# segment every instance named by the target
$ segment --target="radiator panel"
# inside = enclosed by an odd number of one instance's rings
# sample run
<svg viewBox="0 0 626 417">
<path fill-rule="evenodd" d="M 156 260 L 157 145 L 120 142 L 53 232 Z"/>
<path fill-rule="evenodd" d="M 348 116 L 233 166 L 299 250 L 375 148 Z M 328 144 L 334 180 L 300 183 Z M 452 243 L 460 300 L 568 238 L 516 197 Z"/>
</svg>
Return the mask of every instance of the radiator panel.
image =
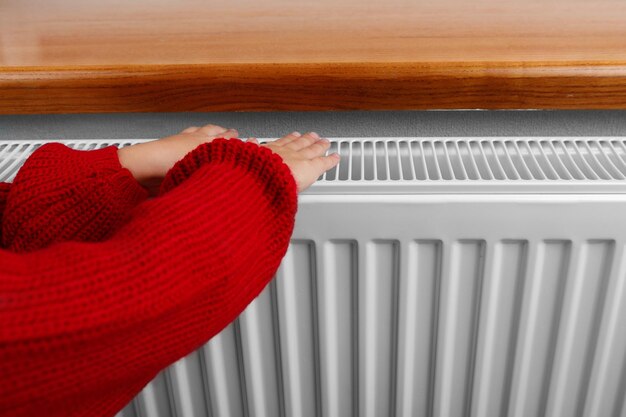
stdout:
<svg viewBox="0 0 626 417">
<path fill-rule="evenodd" d="M 285 299 L 272 297 L 272 286 L 254 303 L 245 314 L 258 316 L 239 331 L 243 339 L 248 332 L 256 335 L 255 353 L 244 353 L 242 360 L 247 383 L 205 398 L 215 402 L 236 404 L 231 409 L 212 405 L 213 415 L 243 415 L 244 401 L 249 415 L 314 415 L 319 407 L 322 415 L 444 415 L 448 416 L 557 415 L 621 415 L 624 384 L 624 351 L 601 336 L 605 306 L 611 293 L 607 291 L 612 281 L 624 280 L 619 274 L 577 274 L 590 280 L 590 291 L 581 292 L 573 280 L 576 274 L 564 272 L 574 266 L 572 251 L 577 246 L 592 254 L 584 266 L 585 270 L 597 269 L 601 258 L 612 255 L 613 241 L 546 241 L 537 243 L 500 241 L 493 244 L 463 240 L 451 244 L 407 242 L 406 248 L 417 248 L 430 254 L 422 268 L 429 273 L 399 282 L 397 294 L 388 288 L 376 294 L 377 306 L 370 311 L 342 306 L 359 335 L 357 344 L 353 337 L 327 338 L 328 344 L 319 346 L 319 358 L 312 352 L 313 346 L 294 343 L 292 334 L 305 331 L 295 327 L 280 333 L 280 338 L 258 336 L 273 307 L 280 310 Z M 209 390 L 228 378 L 218 375 L 205 381 L 191 372 L 184 384 L 170 377 L 180 363 L 197 364 L 197 358 L 188 357 L 164 372 L 167 384 L 192 385 Z M 180 387 L 165 410 L 176 409 L 171 415 L 204 415 L 199 407 L 193 408 L 193 397 L 182 395 Z M 365 289 L 345 291 L 351 298 L 357 293 L 357 303 L 364 305 L 371 301 L 372 289 L 364 282 Z M 389 272 L 389 260 L 395 250 L 391 247 L 382 248 L 377 272 Z M 420 285 L 430 303 L 421 305 L 399 291 L 404 287 L 419 293 Z M 322 334 L 338 334 L 341 324 L 332 322 L 326 329 L 320 317 L 319 341 L 325 340 Z M 311 313 L 311 302 L 290 310 L 292 320 Z M 291 247 L 284 264 L 296 261 L 298 248 Z M 574 327 L 577 317 L 565 315 L 574 308 L 583 319 Z M 437 272 L 439 256 L 451 266 Z M 238 375 L 236 362 L 230 360 L 230 376 Z M 394 334 L 397 338 L 375 339 L 370 335 Z M 492 273 L 503 266 L 507 264 L 510 274 Z M 594 407 L 602 414 L 583 413 L 585 407 Z M 567 343 L 567 333 L 582 343 Z M 606 361 L 623 366 L 607 370 Z M 398 301 L 395 312 L 390 301 L 395 295 Z M 302 285 L 310 288 L 312 278 L 308 277 Z M 213 338 L 209 345 L 233 334 Z M 402 244 L 397 244 L 399 253 L 408 252 Z M 276 280 L 289 278 L 282 270 Z M 211 354 L 205 348 L 201 351 L 209 361 Z M 425 317 L 414 314 L 418 309 L 426 311 Z M 306 330 L 314 338 L 315 330 L 309 325 Z M 246 397 L 241 394 L 247 390 L 257 390 Z M 611 388 L 598 391 L 597 383 Z M 180 403 L 188 400 L 186 413 Z M 622 335 L 620 339 L 619 346 L 626 347 Z M 597 352 L 604 343 L 606 353 Z M 369 401 L 366 395 L 375 395 L 374 401 Z M 351 336 L 356 330 L 351 327 L 347 333 Z M 525 274 L 524 270 L 534 270 L 535 274 Z M 602 399 L 593 401 L 594 392 Z M 380 242 L 368 242 L 374 248 Z M 613 312 L 613 329 L 617 325 Z"/>
<path fill-rule="evenodd" d="M 625 416 L 626 410 L 626 217 L 626 145 L 616 138 L 573 140 L 497 139 L 418 140 L 385 138 L 368 140 L 344 139 L 332 142 L 342 155 L 342 164 L 324 176 L 308 193 L 301 194 L 293 239 L 274 280 L 239 318 L 202 348 L 163 371 L 118 415 L 127 417 L 214 416 L 428 416 L 446 417 Z M 28 153 L 42 143 L 0 146 L 0 180 L 11 180 Z M 79 149 L 107 146 L 107 142 L 66 142 Z M 134 141 L 111 143 L 125 147 Z"/>
<path fill-rule="evenodd" d="M 539 416 L 544 415 L 621 416 L 626 386 L 626 331 L 620 320 L 626 302 L 624 286 L 624 239 L 615 230 L 626 230 L 626 222 L 613 217 L 611 223 L 600 220 L 626 206 L 626 200 L 618 196 L 609 204 L 605 201 L 580 201 L 580 197 L 568 196 L 569 201 L 534 202 L 530 195 L 525 203 L 506 201 L 509 197 L 484 196 L 484 205 L 501 214 L 486 213 L 485 207 L 468 207 L 466 200 L 435 197 L 396 198 L 393 216 L 380 217 L 371 227 L 362 228 L 363 222 L 382 210 L 374 195 L 351 204 L 325 202 L 320 195 L 302 199 L 295 236 L 276 278 L 238 321 L 249 320 L 249 327 L 239 327 L 240 337 L 253 339 L 257 355 L 244 354 L 239 365 L 231 363 L 233 376 L 240 365 L 248 382 L 226 394 L 244 402 L 247 415 L 326 415 Z M 530 229 L 527 220 L 538 217 L 536 211 L 551 212 Z M 313 227 L 320 215 L 335 220 L 326 227 Z M 426 221 L 401 222 L 410 213 Z M 460 226 L 451 221 L 457 216 L 467 216 Z M 249 336 L 264 329 L 266 338 Z M 279 331 L 265 325 L 273 319 Z M 566 203 L 570 211 L 559 210 Z M 208 387 L 221 381 L 208 381 Z M 419 210 L 414 204 L 421 199 Z"/>
</svg>

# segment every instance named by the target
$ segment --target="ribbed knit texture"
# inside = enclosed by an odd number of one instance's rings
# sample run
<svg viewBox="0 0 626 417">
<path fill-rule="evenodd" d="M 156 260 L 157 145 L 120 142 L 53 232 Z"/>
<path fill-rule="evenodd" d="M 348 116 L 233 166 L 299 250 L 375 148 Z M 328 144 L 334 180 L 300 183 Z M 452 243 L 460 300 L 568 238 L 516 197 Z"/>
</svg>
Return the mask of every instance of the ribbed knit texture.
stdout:
<svg viewBox="0 0 626 417">
<path fill-rule="evenodd" d="M 4 212 L 9 191 L 11 187 L 11 183 L 6 183 L 0 182 L 0 225 L 1 227 Z M 1 232 L 1 228 L 0 227 L 0 232 Z"/>
<path fill-rule="evenodd" d="M 47 246 L 53 242 L 70 241 L 100 241 L 107 237 L 129 218 L 131 208 L 148 197 L 148 193 L 120 163 L 115 146 L 89 151 L 74 150 L 60 143 L 47 143 L 36 150 L 24 164 L 14 179 L 2 224 L 2 246 L 14 252 L 26 252 Z"/>
<path fill-rule="evenodd" d="M 21 169 L 12 186 L 0 185 L 0 206 L 3 246 L 11 250 L 0 250 L 0 415 L 73 416 L 111 416 L 125 406 L 159 371 L 201 346 L 239 315 L 272 278 L 286 252 L 294 224 L 297 202 L 296 184 L 288 167 L 269 149 L 235 139 L 217 139 L 191 151 L 168 172 L 158 197 L 146 201 L 147 193 L 118 162 L 112 148 L 95 151 L 69 151 L 62 145 L 45 145 L 35 151 Z M 95 221 L 99 228 L 83 232 Z"/>
</svg>

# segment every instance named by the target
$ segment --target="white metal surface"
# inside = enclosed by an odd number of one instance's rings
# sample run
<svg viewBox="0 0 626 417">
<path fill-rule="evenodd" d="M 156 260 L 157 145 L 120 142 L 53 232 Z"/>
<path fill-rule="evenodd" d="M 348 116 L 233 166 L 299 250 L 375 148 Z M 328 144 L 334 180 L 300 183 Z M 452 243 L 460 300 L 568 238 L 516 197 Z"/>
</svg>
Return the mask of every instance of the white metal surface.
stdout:
<svg viewBox="0 0 626 417">
<path fill-rule="evenodd" d="M 119 416 L 430 416 L 519 417 L 550 416 L 625 417 L 626 411 L 626 150 L 623 138 L 466 138 L 450 139 L 367 138 L 332 140 L 342 155 L 342 164 L 301 196 L 293 239 L 275 279 L 238 319 L 203 347 L 165 370 L 122 411 Z M 0 182 L 20 164 L 21 154 L 37 143 L 19 143 L 26 146 L 20 152 L 0 147 Z"/>
</svg>

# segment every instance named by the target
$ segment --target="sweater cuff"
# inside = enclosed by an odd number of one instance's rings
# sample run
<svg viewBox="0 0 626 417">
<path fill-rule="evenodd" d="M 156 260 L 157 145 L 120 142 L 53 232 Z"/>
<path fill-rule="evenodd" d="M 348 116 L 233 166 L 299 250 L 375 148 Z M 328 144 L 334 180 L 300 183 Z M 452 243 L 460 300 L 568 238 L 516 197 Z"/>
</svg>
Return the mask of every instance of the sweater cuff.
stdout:
<svg viewBox="0 0 626 417">
<path fill-rule="evenodd" d="M 108 237 L 129 218 L 131 209 L 148 197 L 148 192 L 134 178 L 129 170 L 121 166 L 115 145 L 87 151 L 72 149 L 61 143 L 52 142 L 42 145 L 28 158 L 17 174 L 9 192 L 2 225 L 2 245 L 18 253 L 42 248 L 56 242 L 72 240 L 97 241 Z"/>
<path fill-rule="evenodd" d="M 285 207 L 297 202 L 297 186 L 290 168 L 285 164 L 280 156 L 266 147 L 236 139 L 217 138 L 207 143 L 201 144 L 178 161 L 167 173 L 160 187 L 159 195 L 164 194 L 184 181 L 205 164 L 224 164 L 236 169 L 242 169 L 254 175 L 273 207 Z"/>
<path fill-rule="evenodd" d="M 82 169 L 92 178 L 99 177 L 107 177 L 111 183 L 116 193 L 116 197 L 122 205 L 134 206 L 147 198 L 149 194 L 148 190 L 141 185 L 134 177 L 130 170 L 122 166 L 119 159 L 118 150 L 116 146 L 111 145 L 103 148 L 87 151 L 81 151 L 68 148 L 74 155 L 74 163 L 82 165 Z"/>
<path fill-rule="evenodd" d="M 121 165 L 118 154 L 118 148 L 112 145 L 103 148 L 87 151 L 70 150 L 74 152 L 81 152 L 81 155 L 75 155 L 75 162 L 83 165 L 83 169 L 88 173 L 88 177 L 94 178 L 99 177 L 106 177 L 114 188 L 115 194 L 118 201 L 124 205 L 134 206 L 147 198 L 149 194 L 148 190 L 141 185 L 134 177 L 131 171 Z"/>
</svg>

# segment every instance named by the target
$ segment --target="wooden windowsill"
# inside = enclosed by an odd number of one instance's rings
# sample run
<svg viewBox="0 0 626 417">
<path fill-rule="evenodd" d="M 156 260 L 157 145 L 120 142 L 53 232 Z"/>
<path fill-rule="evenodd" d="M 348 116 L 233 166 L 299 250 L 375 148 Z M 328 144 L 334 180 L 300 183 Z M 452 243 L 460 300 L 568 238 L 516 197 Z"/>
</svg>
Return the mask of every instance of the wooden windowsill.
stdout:
<svg viewBox="0 0 626 417">
<path fill-rule="evenodd" d="M 421 2 L 410 0 L 362 1 L 350 0 L 321 0 L 309 2 L 279 0 L 253 1 L 149 0 L 96 2 L 92 0 L 9 0 L 0 2 L 0 114 L 55 113 L 286 110 L 427 109 L 626 109 L 626 1 L 541 0 L 507 1 L 490 0 Z"/>
</svg>

